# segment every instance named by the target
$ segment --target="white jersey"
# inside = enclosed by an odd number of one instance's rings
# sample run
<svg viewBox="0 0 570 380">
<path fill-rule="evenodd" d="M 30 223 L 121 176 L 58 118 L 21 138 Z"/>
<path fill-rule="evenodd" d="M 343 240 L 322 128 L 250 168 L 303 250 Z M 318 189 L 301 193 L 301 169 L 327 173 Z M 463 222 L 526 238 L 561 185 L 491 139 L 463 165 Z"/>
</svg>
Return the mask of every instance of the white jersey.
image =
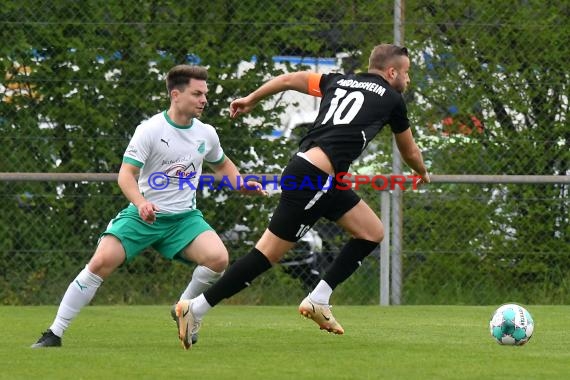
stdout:
<svg viewBox="0 0 570 380">
<path fill-rule="evenodd" d="M 202 165 L 204 161 L 215 165 L 223 162 L 225 157 L 217 133 L 213 127 L 194 118 L 190 126 L 181 126 L 174 123 L 164 111 L 141 123 L 137 128 L 123 156 L 123 162 L 131 164 L 141 168 L 138 184 L 141 194 L 149 201 L 158 206 L 160 213 L 179 213 L 191 210 L 196 208 L 196 190 L 199 185 L 199 179 L 202 172 Z"/>
</svg>

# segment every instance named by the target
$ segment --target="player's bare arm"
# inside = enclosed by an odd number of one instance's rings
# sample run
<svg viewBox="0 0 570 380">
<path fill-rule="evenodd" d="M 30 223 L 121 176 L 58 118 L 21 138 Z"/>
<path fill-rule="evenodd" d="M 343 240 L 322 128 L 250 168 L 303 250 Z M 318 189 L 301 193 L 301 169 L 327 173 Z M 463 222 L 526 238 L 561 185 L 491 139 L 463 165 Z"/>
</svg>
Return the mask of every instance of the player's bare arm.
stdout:
<svg viewBox="0 0 570 380">
<path fill-rule="evenodd" d="M 138 167 L 127 163 L 122 163 L 118 177 L 118 184 L 126 198 L 136 206 L 139 212 L 140 217 L 146 222 L 151 223 L 155 221 L 156 217 L 155 211 L 160 211 L 158 207 L 144 198 L 140 192 L 137 181 L 138 176 L 140 171 Z"/>
<path fill-rule="evenodd" d="M 231 102 L 230 107 L 230 117 L 234 118 L 240 114 L 248 113 L 262 100 L 272 95 L 288 90 L 295 90 L 304 93 L 309 94 L 309 79 L 311 74 L 318 75 L 307 71 L 302 71 L 300 72 L 286 73 L 271 79 L 263 84 L 257 89 L 245 97 L 237 99 Z"/>
<path fill-rule="evenodd" d="M 408 129 L 400 133 L 394 134 L 397 145 L 403 160 L 405 161 L 407 165 L 411 167 L 414 172 L 418 174 L 421 178 L 418 184 L 430 182 L 430 178 L 424 163 L 423 160 L 422 154 L 413 137 L 411 129 Z"/>
<path fill-rule="evenodd" d="M 239 191 L 245 194 L 258 195 L 267 195 L 267 192 L 263 188 L 261 184 L 255 181 L 249 181 L 244 185 L 242 181 L 238 182 L 238 178 L 241 178 L 241 174 L 232 160 L 227 157 L 225 157 L 224 161 L 218 165 L 212 165 L 213 170 L 215 175 L 228 179 L 234 189 L 239 189 Z"/>
</svg>

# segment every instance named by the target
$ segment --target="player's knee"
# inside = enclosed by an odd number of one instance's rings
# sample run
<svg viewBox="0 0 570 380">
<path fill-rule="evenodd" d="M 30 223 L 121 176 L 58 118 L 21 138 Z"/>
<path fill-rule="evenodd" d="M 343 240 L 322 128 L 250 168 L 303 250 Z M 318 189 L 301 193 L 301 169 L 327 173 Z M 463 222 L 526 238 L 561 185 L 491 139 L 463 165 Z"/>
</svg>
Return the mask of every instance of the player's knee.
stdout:
<svg viewBox="0 0 570 380">
<path fill-rule="evenodd" d="M 383 228 L 379 228 L 378 230 L 372 231 L 368 237 L 367 236 L 366 240 L 374 242 L 379 243 L 383 240 L 384 236 L 384 233 Z"/>
<path fill-rule="evenodd" d="M 355 234 L 355 238 L 366 240 L 379 243 L 383 240 L 384 236 L 384 229 L 382 224 L 380 222 L 380 224 L 371 228 L 370 227 L 366 229 Z"/>
<path fill-rule="evenodd" d="M 373 241 L 379 243 L 383 240 L 384 236 L 384 232 L 383 227 L 380 227 L 376 232 L 371 239 L 368 240 Z"/>
<path fill-rule="evenodd" d="M 229 263 L 229 255 L 226 249 L 216 251 L 211 253 L 203 264 L 203 265 L 216 272 L 220 272 L 224 271 L 227 267 Z"/>
<path fill-rule="evenodd" d="M 124 260 L 117 258 L 112 258 L 112 260 L 109 256 L 101 255 L 94 255 L 89 262 L 87 267 L 90 272 L 104 279 L 106 279 Z"/>
<path fill-rule="evenodd" d="M 112 236 L 105 236 L 99 244 L 94 254 L 90 260 L 87 267 L 90 272 L 95 274 L 102 278 L 106 278 L 118 267 L 125 261 L 126 257 L 124 249 L 119 240 Z"/>
</svg>

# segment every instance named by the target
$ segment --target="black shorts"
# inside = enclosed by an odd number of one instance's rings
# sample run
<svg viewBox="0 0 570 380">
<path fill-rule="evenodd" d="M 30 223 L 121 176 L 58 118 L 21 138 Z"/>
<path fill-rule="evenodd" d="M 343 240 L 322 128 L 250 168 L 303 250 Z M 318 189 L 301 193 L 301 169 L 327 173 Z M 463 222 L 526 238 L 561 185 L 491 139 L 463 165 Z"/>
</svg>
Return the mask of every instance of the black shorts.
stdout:
<svg viewBox="0 0 570 380">
<path fill-rule="evenodd" d="M 272 217 L 268 227 L 270 231 L 282 239 L 293 242 L 298 241 L 317 221 L 321 216 L 329 220 L 336 221 L 357 204 L 361 199 L 352 189 L 344 190 L 337 188 L 334 178 L 318 168 L 305 159 L 295 155 L 284 170 L 280 182 L 282 191 L 279 203 Z"/>
</svg>

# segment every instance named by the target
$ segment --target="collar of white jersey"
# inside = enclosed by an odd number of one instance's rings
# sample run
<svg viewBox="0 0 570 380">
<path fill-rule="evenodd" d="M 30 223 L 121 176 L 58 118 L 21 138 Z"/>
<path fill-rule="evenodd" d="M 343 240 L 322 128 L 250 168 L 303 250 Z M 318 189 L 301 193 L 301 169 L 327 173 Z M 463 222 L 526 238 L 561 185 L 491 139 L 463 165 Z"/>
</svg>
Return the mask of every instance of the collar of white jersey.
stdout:
<svg viewBox="0 0 570 380">
<path fill-rule="evenodd" d="M 168 115 L 166 110 L 162 112 L 167 122 L 172 126 L 179 129 L 190 129 L 194 124 L 194 117 L 189 125 L 180 125 L 174 122 Z"/>
</svg>

